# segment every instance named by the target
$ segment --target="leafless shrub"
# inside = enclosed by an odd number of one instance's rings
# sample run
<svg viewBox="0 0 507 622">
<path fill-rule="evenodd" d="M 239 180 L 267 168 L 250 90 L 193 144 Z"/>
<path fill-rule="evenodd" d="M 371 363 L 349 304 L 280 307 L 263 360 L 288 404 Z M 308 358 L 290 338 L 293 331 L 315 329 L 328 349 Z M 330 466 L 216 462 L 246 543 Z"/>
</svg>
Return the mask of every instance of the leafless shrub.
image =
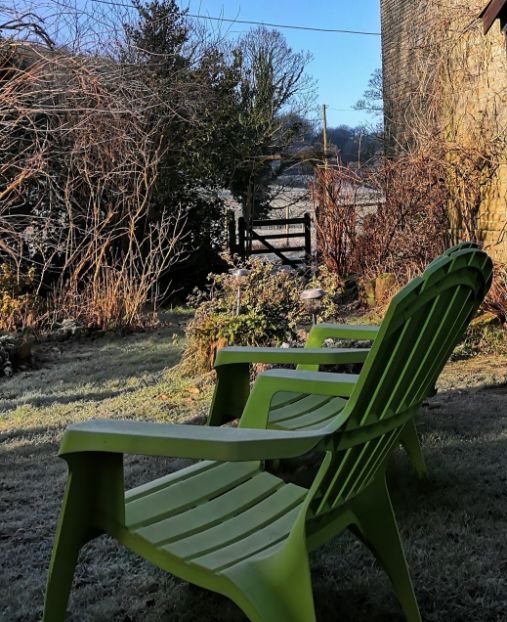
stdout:
<svg viewBox="0 0 507 622">
<path fill-rule="evenodd" d="M 503 264 L 496 264 L 494 268 L 494 276 L 492 286 L 486 298 L 484 305 L 484 309 L 493 313 L 504 323 L 507 322 L 507 265 Z"/>
<path fill-rule="evenodd" d="M 356 210 L 354 192 L 354 183 L 346 167 L 334 168 L 317 168 L 314 182 L 311 187 L 313 198 L 317 206 L 316 218 L 317 247 L 321 259 L 328 268 L 341 276 L 349 275 L 353 268 L 351 264 L 353 251 L 356 240 Z"/>
<path fill-rule="evenodd" d="M 400 280 L 419 271 L 445 247 L 447 235 L 447 213 L 445 207 L 446 194 L 443 183 L 434 183 L 441 173 L 439 161 L 417 154 L 410 154 L 395 160 L 384 158 L 377 162 L 375 167 L 366 166 L 360 170 L 338 165 L 319 174 L 320 186 L 317 225 L 319 246 L 324 262 L 343 276 L 356 272 L 371 279 L 385 272 L 395 272 Z M 377 202 L 368 213 L 358 216 L 362 206 L 358 201 L 358 191 L 365 188 L 369 189 L 372 195 L 386 198 Z"/>
<path fill-rule="evenodd" d="M 359 271 L 369 277 L 374 277 L 383 272 L 394 272 L 402 280 L 421 270 L 437 255 L 445 248 L 448 237 L 448 224 L 445 189 L 441 179 L 441 162 L 422 153 L 406 155 L 395 160 L 385 159 L 374 170 L 367 172 L 364 181 L 369 185 L 383 190 L 385 194 L 385 202 L 380 202 L 375 213 L 367 216 L 364 221 L 362 234 L 355 249 L 355 265 Z"/>
<path fill-rule="evenodd" d="M 131 325 L 140 322 L 140 310 L 149 297 L 156 298 L 159 279 L 179 257 L 185 219 L 181 210 L 159 214 L 156 221 L 149 221 L 147 214 L 162 152 L 157 139 L 159 132 L 148 112 L 157 102 L 136 69 L 93 55 L 71 54 L 61 49 L 51 49 L 45 42 L 37 44 L 0 39 L 0 250 L 1 258 L 20 279 L 31 270 L 34 275 L 34 294 L 46 304 L 39 304 L 31 322 L 36 326 L 45 326 L 66 317 L 72 317 L 86 325 L 96 327 Z"/>
<path fill-rule="evenodd" d="M 421 21 L 433 25 L 425 30 L 414 24 L 410 93 L 401 100 L 386 98 L 386 155 L 358 170 L 337 166 L 326 174 L 328 178 L 320 187 L 329 189 L 319 195 L 319 232 L 325 261 L 333 263 L 338 271 L 355 271 L 371 278 L 385 272 L 394 272 L 400 282 L 418 272 L 445 248 L 463 240 L 477 241 L 490 250 L 500 241 L 485 233 L 486 207 L 489 199 L 500 189 L 499 172 L 505 161 L 507 142 L 503 116 L 499 112 L 507 94 L 505 88 L 494 86 L 488 91 L 483 82 L 483 69 L 490 60 L 491 51 L 486 44 L 476 18 L 476 6 L 472 3 L 450 3 L 439 7 L 439 21 L 434 20 L 435 3 L 427 0 L 421 3 Z M 380 202 L 375 213 L 367 215 L 361 223 L 357 204 L 354 229 L 354 215 L 343 211 L 349 184 L 377 189 L 385 195 L 385 202 Z M 505 285 L 497 276 L 499 289 Z M 425 18 L 425 10 L 431 13 Z"/>
</svg>

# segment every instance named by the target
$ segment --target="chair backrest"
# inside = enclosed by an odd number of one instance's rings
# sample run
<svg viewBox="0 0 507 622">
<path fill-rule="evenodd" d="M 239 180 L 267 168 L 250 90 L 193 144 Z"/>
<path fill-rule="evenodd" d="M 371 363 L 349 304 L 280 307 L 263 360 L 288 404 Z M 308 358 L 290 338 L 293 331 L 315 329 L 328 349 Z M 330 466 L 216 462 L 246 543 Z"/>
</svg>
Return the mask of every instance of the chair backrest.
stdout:
<svg viewBox="0 0 507 622">
<path fill-rule="evenodd" d="M 363 367 L 354 391 L 346 407 L 349 417 L 345 427 L 333 433 L 333 455 L 312 502 L 313 513 L 319 514 L 332 510 L 360 492 L 378 475 L 404 426 L 418 409 L 490 287 L 492 275 L 492 262 L 484 252 L 475 247 L 468 247 L 440 257 L 427 268 L 423 275 L 412 280 L 393 297 L 376 339 Z"/>
</svg>

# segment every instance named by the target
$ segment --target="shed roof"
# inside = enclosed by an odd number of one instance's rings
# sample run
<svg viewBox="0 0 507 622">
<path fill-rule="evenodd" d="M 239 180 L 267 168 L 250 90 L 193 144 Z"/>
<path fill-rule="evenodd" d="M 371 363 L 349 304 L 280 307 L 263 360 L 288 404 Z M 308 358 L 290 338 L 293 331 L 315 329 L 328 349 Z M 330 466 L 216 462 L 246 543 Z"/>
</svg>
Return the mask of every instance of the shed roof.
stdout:
<svg viewBox="0 0 507 622">
<path fill-rule="evenodd" d="M 482 12 L 480 16 L 483 21 L 485 34 L 487 34 L 491 28 L 496 19 L 500 19 L 502 30 L 507 24 L 507 0 L 491 0 Z"/>
</svg>

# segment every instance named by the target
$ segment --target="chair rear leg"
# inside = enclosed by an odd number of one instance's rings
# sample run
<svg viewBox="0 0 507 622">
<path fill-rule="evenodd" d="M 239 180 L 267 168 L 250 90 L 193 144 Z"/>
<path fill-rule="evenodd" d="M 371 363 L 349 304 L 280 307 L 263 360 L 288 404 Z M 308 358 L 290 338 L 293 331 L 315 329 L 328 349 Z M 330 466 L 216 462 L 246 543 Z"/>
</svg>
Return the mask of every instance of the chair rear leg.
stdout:
<svg viewBox="0 0 507 622">
<path fill-rule="evenodd" d="M 414 418 L 412 418 L 405 426 L 400 436 L 400 441 L 414 467 L 419 478 L 423 479 L 427 477 L 427 469 L 421 447 L 416 428 Z"/>
<path fill-rule="evenodd" d="M 352 502 L 352 510 L 358 521 L 359 536 L 374 554 L 379 562 L 385 569 L 390 578 L 407 621 L 408 622 L 421 622 L 421 617 L 413 587 L 388 491 L 384 478 L 383 477 Z"/>
</svg>

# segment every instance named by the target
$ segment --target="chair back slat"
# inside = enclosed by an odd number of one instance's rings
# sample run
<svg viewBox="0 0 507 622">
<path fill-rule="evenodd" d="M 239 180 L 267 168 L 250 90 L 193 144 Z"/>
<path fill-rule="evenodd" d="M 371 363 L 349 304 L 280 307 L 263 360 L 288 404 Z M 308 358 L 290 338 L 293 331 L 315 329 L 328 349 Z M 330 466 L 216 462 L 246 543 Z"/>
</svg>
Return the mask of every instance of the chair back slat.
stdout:
<svg viewBox="0 0 507 622">
<path fill-rule="evenodd" d="M 393 298 L 378 334 L 361 372 L 355 389 L 346 407 L 349 411 L 349 418 L 344 428 L 336 430 L 333 435 L 334 456 L 321 480 L 321 485 L 312 505 L 314 513 L 319 514 L 332 510 L 363 490 L 377 475 L 394 447 L 404 426 L 414 414 L 429 391 L 481 302 L 491 283 L 492 263 L 486 254 L 473 245 L 453 250 L 453 254 L 445 255 L 431 263 L 423 275 L 411 281 Z"/>
</svg>

